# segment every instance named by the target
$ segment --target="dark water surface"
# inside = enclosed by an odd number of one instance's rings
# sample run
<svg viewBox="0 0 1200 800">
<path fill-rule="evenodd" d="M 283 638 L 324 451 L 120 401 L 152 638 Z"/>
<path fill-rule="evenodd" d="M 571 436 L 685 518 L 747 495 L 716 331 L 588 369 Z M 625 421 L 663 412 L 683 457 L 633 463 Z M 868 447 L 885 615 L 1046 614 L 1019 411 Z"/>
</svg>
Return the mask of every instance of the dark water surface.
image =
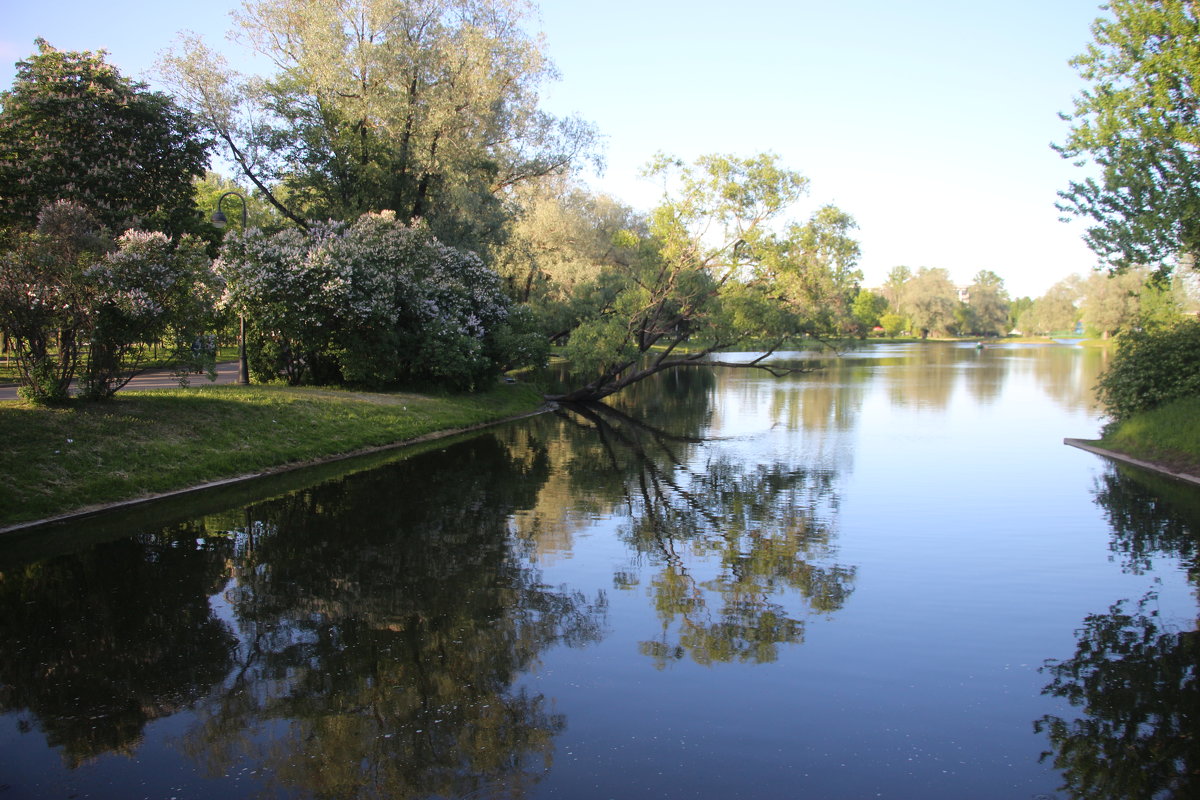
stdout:
<svg viewBox="0 0 1200 800">
<path fill-rule="evenodd" d="M 1195 797 L 1200 767 L 1196 556 L 1200 491 L 1123 470 L 1061 443 L 1064 436 L 1093 437 L 1100 424 L 1089 397 L 1104 354 L 1071 347 L 881 346 L 827 361 L 819 372 L 779 379 L 753 372 L 688 372 L 634 389 L 603 408 L 546 415 L 434 447 L 277 482 L 196 499 L 187 514 L 175 503 L 0 542 L 0 798 L 940 798 Z"/>
</svg>

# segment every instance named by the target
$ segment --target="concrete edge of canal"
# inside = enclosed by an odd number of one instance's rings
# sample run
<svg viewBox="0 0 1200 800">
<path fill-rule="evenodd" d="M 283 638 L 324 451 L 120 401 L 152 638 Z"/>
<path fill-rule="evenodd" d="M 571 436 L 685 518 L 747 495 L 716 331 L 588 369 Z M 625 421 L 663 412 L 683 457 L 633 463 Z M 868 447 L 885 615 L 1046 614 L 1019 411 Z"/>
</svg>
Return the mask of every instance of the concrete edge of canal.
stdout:
<svg viewBox="0 0 1200 800">
<path fill-rule="evenodd" d="M 255 472 L 170 491 L 151 494 L 125 500 L 93 505 L 60 515 L 0 527 L 0 535 L 26 531 L 43 526 L 84 518 L 115 510 L 233 485 L 314 466 L 342 461 L 391 450 L 398 450 L 410 446 L 469 433 L 506 423 L 536 416 L 553 410 L 559 406 L 555 403 L 549 402 L 535 410 L 465 427 L 436 431 L 409 439 L 304 461 L 289 463 Z"/>
<path fill-rule="evenodd" d="M 1188 473 L 1178 472 L 1156 463 L 1135 458 L 1128 455 L 1099 447 L 1087 440 L 1072 438 L 1064 438 L 1064 444 L 1149 471 L 1198 486 L 1200 486 L 1200 476 Z"/>
</svg>

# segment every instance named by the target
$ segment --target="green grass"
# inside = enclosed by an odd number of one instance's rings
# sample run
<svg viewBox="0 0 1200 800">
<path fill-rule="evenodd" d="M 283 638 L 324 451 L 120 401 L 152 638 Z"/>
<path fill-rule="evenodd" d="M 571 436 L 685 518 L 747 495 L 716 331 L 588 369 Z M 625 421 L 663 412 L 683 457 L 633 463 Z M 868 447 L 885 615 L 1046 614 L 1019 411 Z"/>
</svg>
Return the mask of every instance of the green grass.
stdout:
<svg viewBox="0 0 1200 800">
<path fill-rule="evenodd" d="M 222 479 L 409 440 L 426 434 L 483 423 L 534 410 L 541 405 L 541 397 L 531 386 L 504 384 L 482 393 L 456 395 L 382 394 L 325 389 L 272 386 L 218 386 L 121 393 L 105 404 L 78 404 L 65 408 L 39 408 L 16 402 L 0 403 L 0 525 L 44 518 L 93 505 L 136 498 Z"/>
<path fill-rule="evenodd" d="M 1200 475 L 1200 398 L 1185 398 L 1138 415 L 1112 426 L 1098 443 L 1101 447 L 1144 460 L 1161 464 L 1175 471 Z"/>
</svg>

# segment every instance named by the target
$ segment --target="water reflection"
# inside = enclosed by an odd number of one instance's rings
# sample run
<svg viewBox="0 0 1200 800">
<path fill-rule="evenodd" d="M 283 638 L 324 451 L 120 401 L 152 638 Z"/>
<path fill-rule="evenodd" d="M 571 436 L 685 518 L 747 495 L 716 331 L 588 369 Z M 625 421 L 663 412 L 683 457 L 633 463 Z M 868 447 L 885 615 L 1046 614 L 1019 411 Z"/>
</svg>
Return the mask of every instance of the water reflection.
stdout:
<svg viewBox="0 0 1200 800">
<path fill-rule="evenodd" d="M 831 510 L 836 503 L 832 471 L 780 464 L 746 464 L 705 448 L 696 428 L 679 423 L 700 422 L 704 413 L 677 414 L 671 432 L 609 406 L 595 405 L 565 408 L 558 417 L 560 430 L 571 429 L 576 435 L 568 476 L 622 520 L 619 533 L 630 549 L 630 566 L 613 577 L 616 588 L 631 591 L 644 581 L 659 620 L 659 631 L 642 641 L 640 649 L 660 668 L 685 657 L 702 664 L 733 661 L 761 663 L 776 660 L 778 645 L 803 641 L 805 613 L 830 613 L 840 608 L 852 591 L 855 569 L 829 562 L 834 553 Z M 640 577 L 647 564 L 653 573 L 647 578 Z"/>
<path fill-rule="evenodd" d="M 1048 714 L 1035 723 L 1035 730 L 1047 736 L 1052 749 L 1042 755 L 1063 773 L 1063 790 L 1077 798 L 1192 797 L 1200 793 L 1200 740 L 1197 735 L 1200 712 L 1200 633 L 1193 621 L 1179 622 L 1160 618 L 1156 592 L 1149 592 L 1135 603 L 1122 599 L 1103 613 L 1088 615 L 1077 633 L 1077 650 L 1072 658 L 1048 661 L 1042 670 L 1053 678 L 1042 693 L 1065 699 L 1085 714 L 1072 720 Z M 1094 497 L 1113 528 L 1110 547 L 1126 570 L 1138 574 L 1152 571 L 1154 559 L 1168 557 L 1181 560 L 1194 586 L 1200 577 L 1196 561 L 1200 524 L 1200 504 L 1193 488 L 1120 468 L 1111 468 L 1098 479 Z"/>
<path fill-rule="evenodd" d="M 1054 766 L 1063 772 L 1065 791 L 1075 798 L 1125 800 L 1129 798 L 1195 797 L 1200 790 L 1200 744 L 1197 740 L 1197 721 L 1200 717 L 1200 630 L 1178 631 L 1163 623 L 1154 609 L 1156 596 L 1150 593 L 1129 610 L 1127 600 L 1113 605 L 1107 613 L 1089 615 L 1079 631 L 1076 655 L 1063 661 L 1050 661 L 1044 669 L 1054 678 L 1043 693 L 1064 698 L 1087 713 L 1083 718 L 1071 720 L 1048 714 L 1035 724 L 1035 729 L 1050 739 Z"/>
<path fill-rule="evenodd" d="M 229 553 L 224 541 L 199 538 L 204 532 L 194 523 L 106 544 L 78 556 L 58 558 L 0 574 L 0 712 L 20 711 L 22 730 L 40 729 L 50 746 L 59 748 L 66 765 L 74 767 L 106 751 L 131 753 L 147 723 L 189 707 L 223 679 L 233 661 L 234 637 L 213 615 L 206 599 L 222 585 Z"/>
<path fill-rule="evenodd" d="M 205 520 L 200 528 L 163 534 L 113 545 L 134 551 L 118 564 L 108 548 L 29 567 L 21 581 L 4 580 L 3 652 L 28 654 L 25 662 L 5 657 L 6 708 L 23 708 L 74 760 L 133 742 L 146 717 L 191 706 L 196 720 L 176 743 L 214 778 L 230 775 L 240 763 L 256 764 L 274 791 L 338 797 L 519 796 L 550 767 L 554 737 L 565 723 L 542 696 L 512 689 L 514 679 L 553 644 L 582 645 L 601 637 L 606 599 L 546 586 L 508 535 L 507 520 L 516 506 L 530 503 L 545 475 L 544 457 L 516 463 L 494 438 L 482 437 L 446 450 Z M 139 624 L 106 630 L 117 604 Z M 109 707 L 114 697 L 140 710 L 132 724 Z M 140 597 L 136 591 L 142 572 L 156 588 L 165 598 Z M 43 638 L 60 643 L 48 659 Z M 80 641 L 104 657 L 80 652 Z"/>
</svg>

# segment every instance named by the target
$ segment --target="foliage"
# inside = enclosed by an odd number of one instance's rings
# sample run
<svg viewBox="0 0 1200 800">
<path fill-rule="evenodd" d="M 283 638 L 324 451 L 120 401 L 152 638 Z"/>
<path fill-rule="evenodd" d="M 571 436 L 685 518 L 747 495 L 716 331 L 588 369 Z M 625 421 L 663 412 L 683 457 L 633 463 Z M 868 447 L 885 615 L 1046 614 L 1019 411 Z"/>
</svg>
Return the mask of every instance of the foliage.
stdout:
<svg viewBox="0 0 1200 800">
<path fill-rule="evenodd" d="M 15 234 L 15 248 L 0 254 L 0 327 L 13 345 L 25 398 L 42 403 L 65 401 L 71 381 L 79 372 L 82 394 L 90 399 L 106 399 L 142 369 L 147 343 L 166 340 L 176 362 L 195 366 L 194 342 L 208 326 L 215 298 L 215 279 L 202 243 L 186 235 L 177 244 L 159 232 L 128 231 L 114 242 L 99 226 L 89 210 L 72 202 L 61 201 L 47 207 L 41 215 L 37 232 Z"/>
<path fill-rule="evenodd" d="M 1049 714 L 1034 725 L 1046 734 L 1054 748 L 1054 766 L 1063 771 L 1070 796 L 1087 800 L 1195 796 L 1197 775 L 1195 715 L 1200 709 L 1200 692 L 1195 668 L 1200 655 L 1200 632 L 1171 630 L 1154 609 L 1156 598 L 1151 592 L 1130 611 L 1118 602 L 1105 614 L 1089 615 L 1078 635 L 1076 656 L 1063 661 L 1048 661 L 1044 668 L 1054 677 L 1043 693 L 1063 698 L 1087 711 L 1087 717 L 1070 721 Z"/>
<path fill-rule="evenodd" d="M 893 313 L 885 313 L 880 318 L 879 323 L 884 330 L 884 334 L 889 337 L 896 337 L 909 326 L 909 322 L 906 317 Z"/>
<path fill-rule="evenodd" d="M 40 211 L 50 203 L 67 199 L 88 207 L 102 226 L 118 232 L 133 227 L 165 231 L 172 234 L 204 231 L 192 193 L 192 178 L 202 175 L 207 164 L 209 143 L 202 138 L 193 117 L 165 94 L 148 91 L 144 84 L 130 81 L 104 60 L 104 52 L 63 52 L 38 39 L 39 52 L 18 63 L 14 86 L 0 96 L 0 227 L 35 228 Z"/>
<path fill-rule="evenodd" d="M 806 178 L 780 166 L 771 154 L 745 158 L 710 154 L 690 166 L 660 155 L 646 172 L 664 183 L 663 199 L 641 228 L 619 232 L 614 240 L 622 254 L 600 268 L 593 280 L 577 289 L 566 350 L 577 384 L 559 400 L 599 399 L 659 371 L 705 363 L 710 354 L 748 344 L 763 352 L 754 362 L 738 366 L 756 366 L 787 339 L 806 334 L 820 335 L 843 332 L 859 275 L 855 268 L 858 246 L 849 236 L 854 221 L 833 206 L 820 209 L 806 222 L 783 225 L 783 218 L 808 188 Z M 687 355 L 677 352 L 686 341 Z"/>
<path fill-rule="evenodd" d="M 271 231 L 279 230 L 291 224 L 279 212 L 259 191 L 246 188 L 229 178 L 208 170 L 202 178 L 196 179 L 193 184 L 195 201 L 202 215 L 208 221 L 217 209 L 222 196 L 229 192 L 235 192 L 243 198 L 246 204 L 246 226 Z M 231 228 L 235 220 L 240 220 L 242 209 L 240 200 L 228 196 L 221 205 L 221 209 L 227 216 Z"/>
<path fill-rule="evenodd" d="M 1120 421 L 1138 413 L 1152 409 L 1176 399 L 1200 395 L 1200 320 L 1189 319 L 1167 329 L 1131 331 L 1122 334 L 1111 362 L 1100 378 L 1097 388 L 1100 401 L 1111 418 Z"/>
<path fill-rule="evenodd" d="M 1078 276 L 1071 276 L 1050 287 L 1045 294 L 1035 300 L 1027 311 L 1021 315 L 1019 323 L 1026 334 L 1044 334 L 1073 329 L 1080 316 L 1079 306 L 1083 296 L 1083 283 Z"/>
<path fill-rule="evenodd" d="M 1003 279 L 995 273 L 988 270 L 982 270 L 977 273 L 968 289 L 968 296 L 965 305 L 966 313 L 964 323 L 959 329 L 960 334 L 990 336 L 997 335 L 1002 336 L 1008 333 L 1009 299 L 1003 284 Z"/>
<path fill-rule="evenodd" d="M 1072 113 L 1063 117 L 1072 123 L 1065 142 L 1055 148 L 1066 158 L 1094 164 L 1099 176 L 1072 183 L 1061 195 L 1061 210 L 1093 221 L 1085 237 L 1089 246 L 1114 269 L 1155 263 L 1169 271 L 1171 258 L 1196 253 L 1200 245 L 1200 150 L 1200 121 L 1195 110 L 1200 98 L 1200 15 L 1193 0 L 1113 0 L 1107 5 L 1110 15 L 1092 24 L 1093 42 L 1072 62 L 1089 87 L 1076 98 Z"/>
<path fill-rule="evenodd" d="M 925 338 L 931 333 L 949 333 L 955 326 L 956 318 L 955 313 L 959 305 L 958 293 L 946 269 L 921 267 L 904 285 L 899 305 L 900 309 L 909 319 L 914 332 Z"/>
<path fill-rule="evenodd" d="M 1139 297 L 1144 283 L 1144 271 L 1139 270 L 1113 274 L 1093 272 L 1083 284 L 1083 295 L 1080 302 L 1082 320 L 1085 326 L 1107 339 L 1113 334 L 1136 326 L 1140 313 Z"/>
<path fill-rule="evenodd" d="M 851 314 L 860 329 L 860 333 L 864 335 L 880 324 L 880 319 L 889 307 L 886 298 L 882 295 L 870 290 L 860 289 L 853 302 L 851 309 Z"/>
<path fill-rule="evenodd" d="M 84 273 L 112 246 L 89 211 L 76 203 L 61 201 L 43 209 L 36 232 L 14 234 L 11 250 L 0 251 L 0 328 L 16 356 L 22 395 L 36 403 L 53 403 L 67 399 L 70 384 L 77 370 L 92 322 L 93 288 Z"/>
<path fill-rule="evenodd" d="M 418 3 L 396 0 L 315 1 L 257 0 L 236 15 L 239 40 L 275 63 L 278 72 L 266 78 L 243 78 L 195 37 L 187 38 L 159 64 L 167 79 L 223 146 L 228 157 L 284 216 L 303 226 L 306 218 L 354 219 L 363 213 L 392 209 L 406 222 L 424 219 L 442 240 L 477 250 L 494 239 L 504 224 L 503 194 L 532 178 L 566 171 L 592 148 L 594 131 L 579 119 L 557 119 L 538 108 L 538 88 L 555 75 L 540 40 L 524 32 L 525 8 L 508 0 L 434 0 Z"/>
<path fill-rule="evenodd" d="M 330 222 L 311 225 L 308 231 L 289 229 L 271 235 L 256 229 L 229 236 L 216 269 L 228 284 L 228 306 L 246 317 L 254 372 L 266 381 L 282 375 L 291 383 L 348 381 L 372 386 L 426 381 L 461 388 L 480 386 L 501 369 L 540 361 L 545 355 L 525 315 L 513 315 L 499 279 L 476 255 L 446 246 L 423 230 L 403 226 L 390 214 L 365 214 L 352 225 Z"/>
<path fill-rule="evenodd" d="M 85 271 L 84 277 L 94 289 L 87 360 L 80 380 L 82 396 L 96 400 L 108 398 L 145 367 L 146 342 L 165 342 L 175 364 L 186 364 L 190 372 L 203 365 L 212 371 L 212 356 L 208 349 L 194 346 L 212 326 L 214 309 L 218 296 L 217 280 L 201 241 L 185 235 L 177 244 L 161 233 L 129 230 L 116 240 L 116 249 Z"/>
</svg>

